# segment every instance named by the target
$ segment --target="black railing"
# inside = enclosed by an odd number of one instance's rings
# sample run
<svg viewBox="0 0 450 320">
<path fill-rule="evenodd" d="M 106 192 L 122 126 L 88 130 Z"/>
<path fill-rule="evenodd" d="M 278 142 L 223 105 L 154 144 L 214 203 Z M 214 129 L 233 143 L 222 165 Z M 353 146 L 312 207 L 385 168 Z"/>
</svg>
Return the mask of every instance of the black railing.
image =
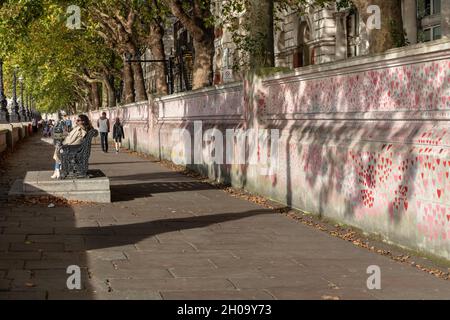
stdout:
<svg viewBox="0 0 450 320">
<path fill-rule="evenodd" d="M 24 84 L 22 76 L 18 79 L 17 74 L 17 68 L 14 69 L 12 87 L 12 97 L 10 105 L 10 110 L 8 110 L 8 100 L 5 93 L 4 86 L 3 59 L 0 59 L 0 124 L 22 122 L 26 122 L 31 121 L 33 116 L 34 117 L 37 113 L 31 110 L 33 107 L 33 99 L 30 94 L 30 106 L 28 103 L 28 98 L 25 104 L 24 97 Z M 20 80 L 20 104 L 18 103 L 17 90 L 17 81 Z"/>
</svg>

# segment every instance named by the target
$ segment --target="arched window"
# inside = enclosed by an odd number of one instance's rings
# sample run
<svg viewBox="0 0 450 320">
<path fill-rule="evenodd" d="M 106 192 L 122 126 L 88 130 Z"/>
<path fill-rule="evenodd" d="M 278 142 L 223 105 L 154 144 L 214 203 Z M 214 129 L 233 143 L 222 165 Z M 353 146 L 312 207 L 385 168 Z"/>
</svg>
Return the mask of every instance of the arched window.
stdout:
<svg viewBox="0 0 450 320">
<path fill-rule="evenodd" d="M 359 55 L 358 45 L 359 43 L 359 15 L 357 9 L 351 8 L 348 15 L 346 17 L 346 23 L 347 45 L 347 57 L 354 57 Z"/>
<path fill-rule="evenodd" d="M 310 30 L 307 21 L 303 21 L 299 24 L 297 44 L 298 49 L 294 56 L 293 63 L 294 68 L 311 65 L 311 63 L 309 43 L 311 39 Z"/>
</svg>

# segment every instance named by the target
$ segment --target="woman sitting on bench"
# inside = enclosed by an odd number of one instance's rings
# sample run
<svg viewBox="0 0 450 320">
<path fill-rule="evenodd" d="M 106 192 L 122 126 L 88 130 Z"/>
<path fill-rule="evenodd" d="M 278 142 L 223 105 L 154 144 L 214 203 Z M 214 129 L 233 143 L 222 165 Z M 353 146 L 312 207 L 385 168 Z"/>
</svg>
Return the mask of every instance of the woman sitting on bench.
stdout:
<svg viewBox="0 0 450 320">
<path fill-rule="evenodd" d="M 93 128 L 89 119 L 86 115 L 79 115 L 76 121 L 76 126 L 63 141 L 61 145 L 78 145 L 82 144 L 84 138 L 89 131 Z M 57 146 L 54 155 L 53 159 L 55 160 L 55 171 L 51 178 L 54 179 L 59 179 L 60 177 L 61 162 L 59 150 L 61 146 Z"/>
</svg>

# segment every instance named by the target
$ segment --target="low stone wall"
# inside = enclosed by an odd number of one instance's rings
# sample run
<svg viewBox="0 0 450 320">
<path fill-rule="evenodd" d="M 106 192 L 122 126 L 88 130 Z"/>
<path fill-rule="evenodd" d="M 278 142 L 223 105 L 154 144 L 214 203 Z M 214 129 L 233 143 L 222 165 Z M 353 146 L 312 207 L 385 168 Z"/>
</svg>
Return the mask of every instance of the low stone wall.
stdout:
<svg viewBox="0 0 450 320">
<path fill-rule="evenodd" d="M 18 144 L 16 143 L 26 138 L 27 134 L 23 123 L 19 123 L 17 124 L 13 124 L 14 132 L 14 144 Z"/>
<path fill-rule="evenodd" d="M 11 150 L 14 150 L 15 146 L 22 140 L 30 136 L 30 132 L 29 128 L 32 123 L 25 122 L 23 123 L 0 124 L 0 131 L 4 131 L 4 134 L 7 147 Z M 1 150 L 1 146 L 0 149 Z"/>
<path fill-rule="evenodd" d="M 2 129 L 0 129 L 0 153 L 4 152 L 7 148 L 7 138 L 8 130 Z"/>
<path fill-rule="evenodd" d="M 214 164 L 200 163 L 191 166 L 215 179 L 225 181 L 296 208 L 361 228 L 367 232 L 379 234 L 388 241 L 450 259 L 450 41 L 439 41 L 390 51 L 384 55 L 356 58 L 336 63 L 305 67 L 291 73 L 264 78 L 245 79 L 245 82 L 164 97 L 151 102 L 106 110 L 111 120 L 117 116 L 124 120 L 127 147 L 177 162 L 184 157 L 198 150 L 215 155 L 214 146 L 221 142 L 226 151 L 226 129 L 243 130 L 250 136 L 247 140 L 239 140 L 242 136 L 231 138 L 229 152 L 223 152 L 223 159 L 234 160 L 241 151 L 247 157 L 253 153 L 258 161 L 254 164 L 221 164 L 219 156 Z M 195 144 L 194 125 L 202 126 L 205 141 Z M 273 130 L 279 135 L 266 139 L 257 139 L 264 130 Z M 190 145 L 185 147 L 179 142 L 182 136 L 189 136 Z M 90 117 L 96 120 L 100 112 L 91 112 Z M 249 141 L 259 141 L 253 146 L 249 146 Z M 262 161 L 268 157 L 273 157 L 271 162 Z"/>
</svg>

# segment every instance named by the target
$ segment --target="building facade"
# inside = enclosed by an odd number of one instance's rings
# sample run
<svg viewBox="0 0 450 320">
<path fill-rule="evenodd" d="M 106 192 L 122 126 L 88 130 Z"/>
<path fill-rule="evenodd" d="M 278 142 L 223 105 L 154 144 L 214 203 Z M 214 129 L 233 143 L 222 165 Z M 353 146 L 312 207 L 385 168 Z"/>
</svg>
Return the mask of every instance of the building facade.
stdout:
<svg viewBox="0 0 450 320">
<path fill-rule="evenodd" d="M 329 5 L 324 8 L 308 8 L 306 15 L 301 16 L 295 11 L 284 12 L 276 29 L 275 43 L 276 66 L 295 68 L 312 64 L 317 64 L 330 62 L 368 54 L 368 48 L 366 26 L 359 13 L 355 8 L 337 10 L 335 5 Z M 408 44 L 437 40 L 446 37 L 450 37 L 450 0 L 402 0 L 402 9 L 404 28 Z"/>
<path fill-rule="evenodd" d="M 353 7 L 337 9 L 336 4 L 330 4 L 322 8 L 310 6 L 304 9 L 302 14 L 298 11 L 290 9 L 280 12 L 274 20 L 274 40 L 275 66 L 290 69 L 342 60 L 357 56 L 367 55 L 369 51 L 369 44 L 366 24 L 361 17 L 360 13 Z M 407 43 L 411 45 L 440 39 L 444 37 L 450 38 L 450 0 L 402 0 L 402 16 Z M 172 79 L 173 92 L 191 91 L 193 58 L 195 54 L 192 44 L 192 39 L 180 22 L 173 18 L 167 28 L 164 42 L 167 56 L 173 59 Z M 236 48 L 231 32 L 227 30 L 227 25 L 219 22 L 215 32 L 215 53 L 213 61 L 213 84 L 217 85 L 242 80 L 242 74 L 238 71 L 240 63 L 246 59 Z M 148 92 L 153 93 L 155 89 L 154 65 L 147 63 L 143 64 Z M 214 14 L 220 18 L 223 9 L 221 0 L 213 3 Z M 151 59 L 151 53 L 148 49 L 144 58 Z M 244 19 L 246 15 L 242 14 L 239 19 Z"/>
</svg>

